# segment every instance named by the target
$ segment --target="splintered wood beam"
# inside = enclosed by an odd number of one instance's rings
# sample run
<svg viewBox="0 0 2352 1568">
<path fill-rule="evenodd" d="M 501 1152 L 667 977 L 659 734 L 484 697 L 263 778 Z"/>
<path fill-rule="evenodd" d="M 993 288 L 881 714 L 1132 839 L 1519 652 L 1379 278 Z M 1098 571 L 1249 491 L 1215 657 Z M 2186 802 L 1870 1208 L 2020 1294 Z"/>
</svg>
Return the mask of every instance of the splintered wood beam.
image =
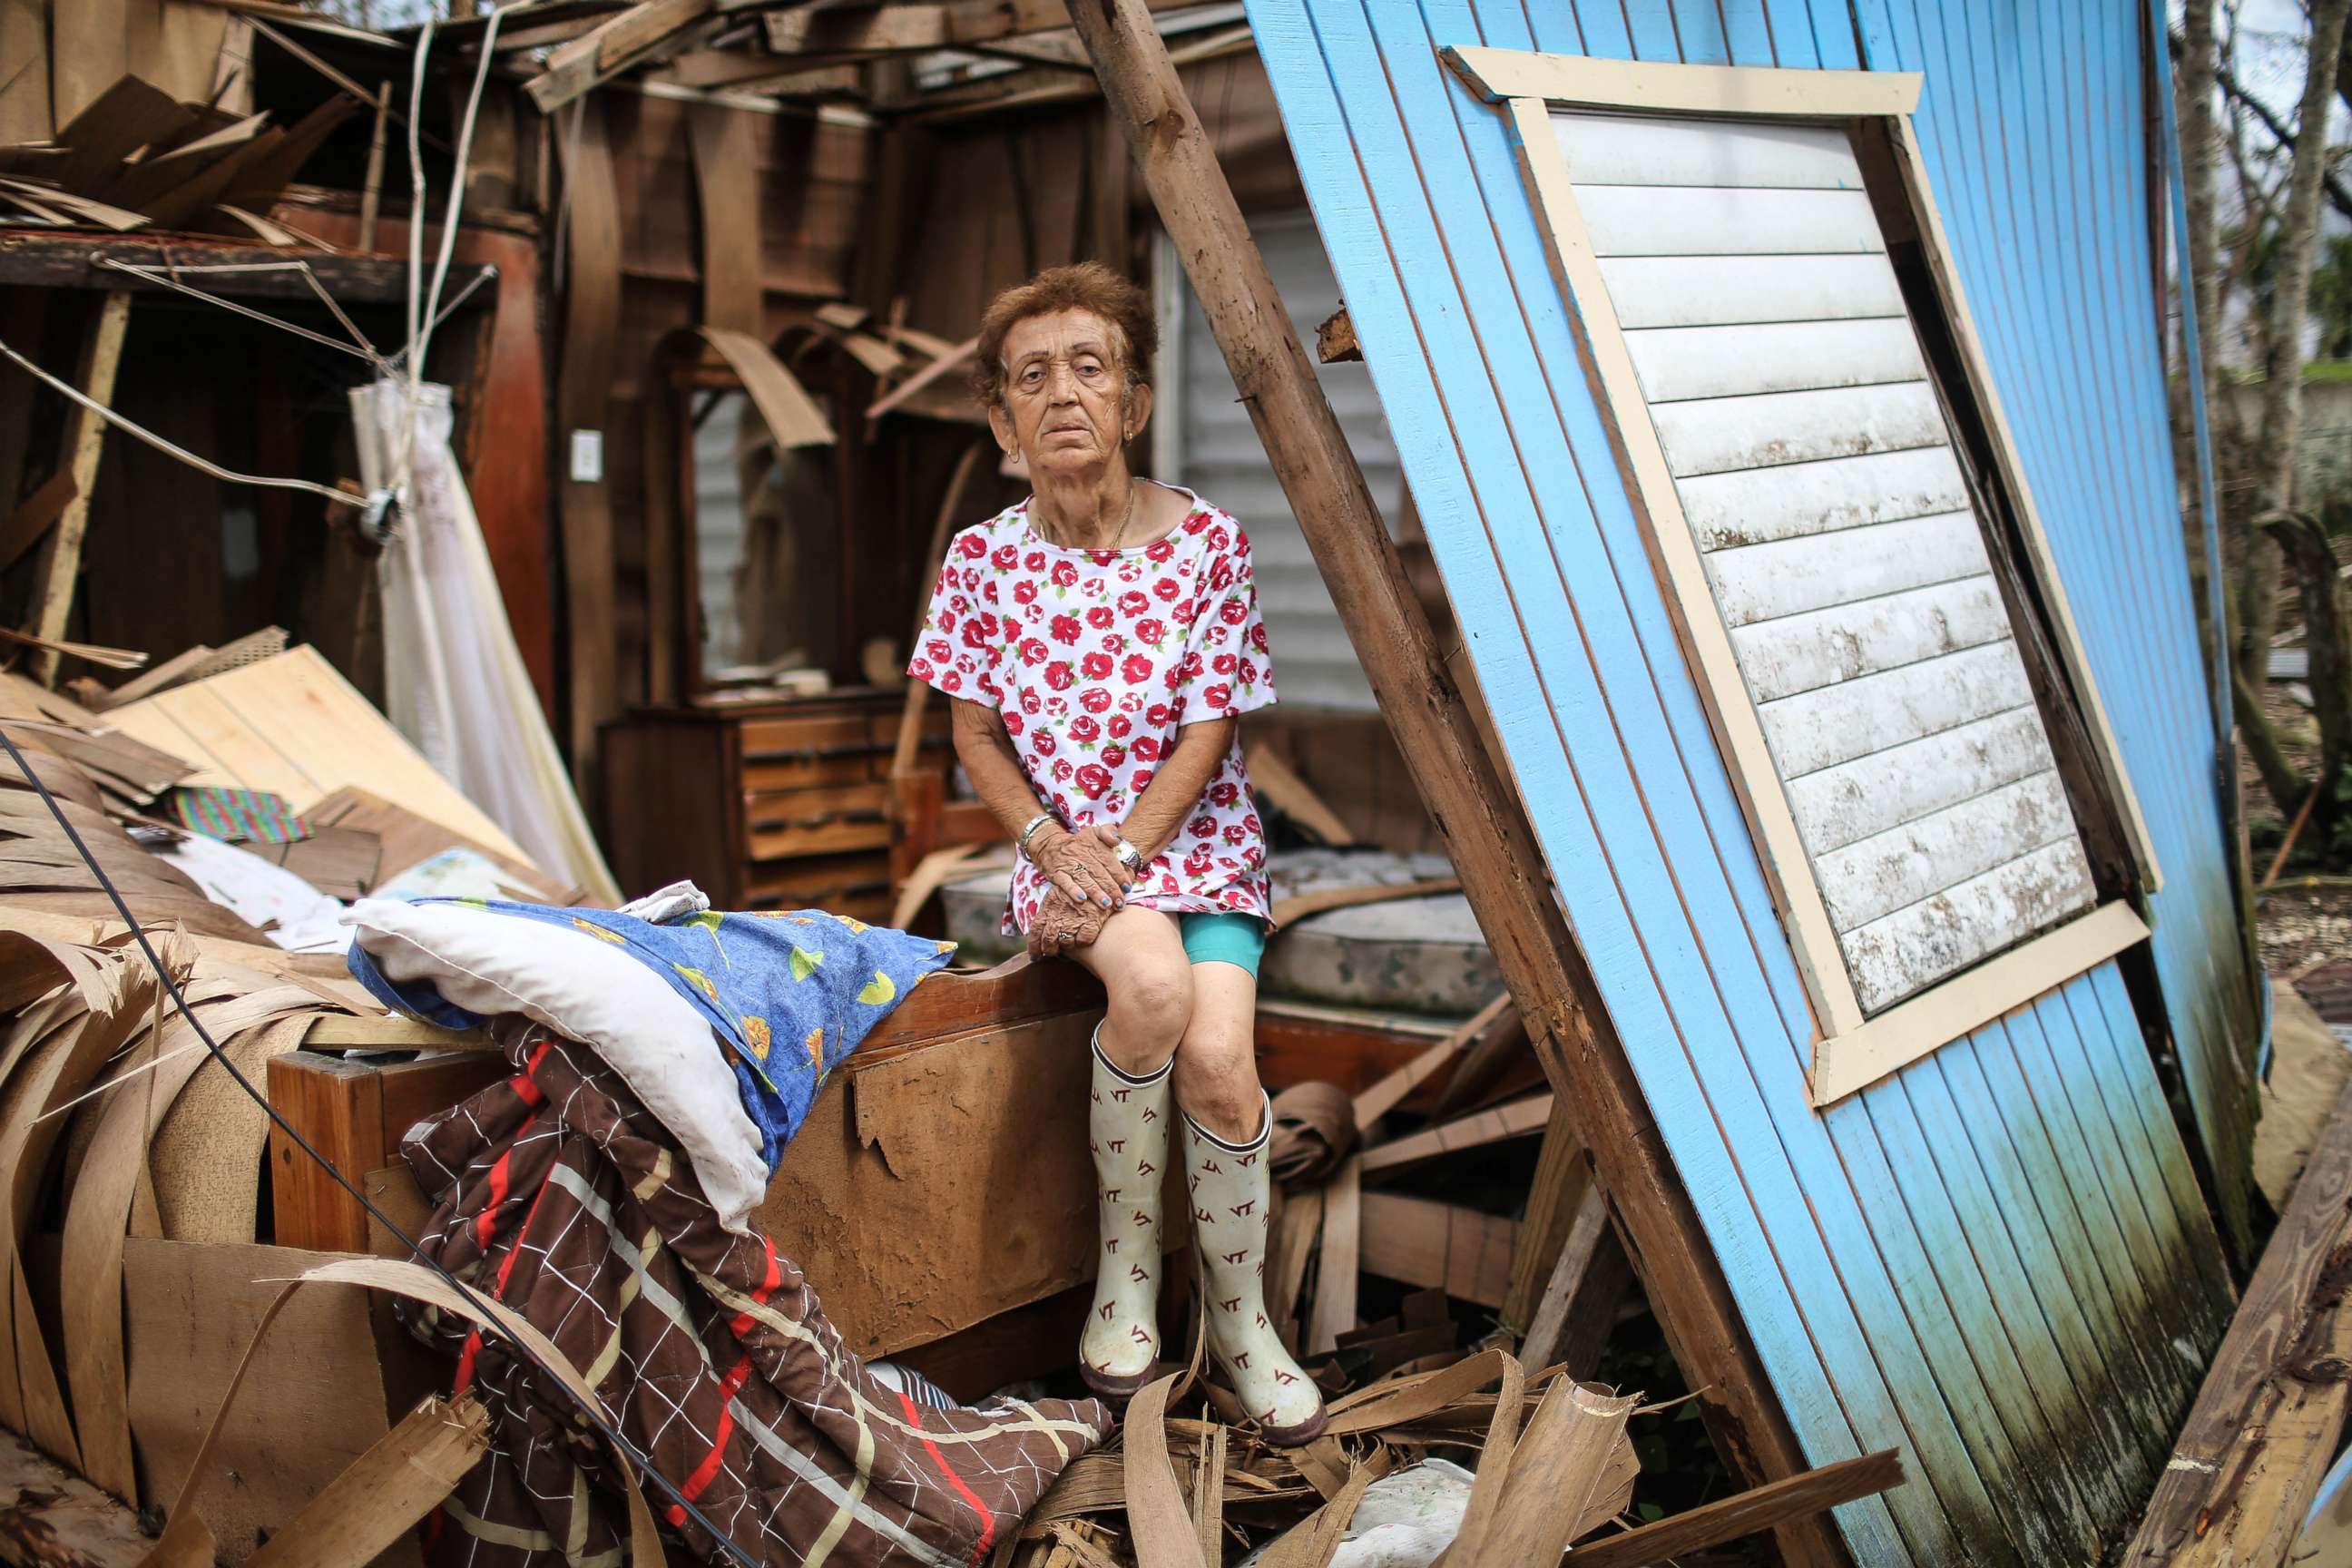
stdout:
<svg viewBox="0 0 2352 1568">
<path fill-rule="evenodd" d="M 29 635 L 48 643 L 61 640 L 68 627 L 80 570 L 82 545 L 108 421 L 89 407 L 74 403 L 69 408 L 66 428 L 65 464 L 73 489 L 44 540 L 37 563 Z M 131 300 L 128 292 L 112 290 L 103 297 L 82 348 L 76 381 L 83 394 L 100 405 L 110 405 Z M 55 685 L 60 655 L 45 647 L 33 655 L 31 674 L 45 686 Z"/>
<path fill-rule="evenodd" d="M 1596 1184 L 1588 1184 L 1553 1263 L 1521 1347 L 1521 1357 L 1531 1368 L 1563 1364 L 1572 1377 L 1588 1377 L 1597 1364 L 1632 1279 L 1631 1267 L 1609 1217 L 1606 1196 Z"/>
<path fill-rule="evenodd" d="M 145 1562 L 153 1544 L 142 1531 L 135 1513 L 88 1480 L 59 1467 L 13 1433 L 0 1432 L 0 1560 L 22 1568 L 135 1568 Z"/>
<path fill-rule="evenodd" d="M 1798 1518 L 1818 1516 L 1832 1507 L 1902 1485 L 1906 1479 L 1899 1449 L 1887 1449 L 1805 1472 L 1644 1525 L 1617 1536 L 1600 1538 L 1571 1549 L 1563 1560 L 1569 1568 L 1645 1568 L 1768 1530 Z"/>
<path fill-rule="evenodd" d="M 1079 0 L 1069 13 L 1092 58 L 1110 116 L 1122 128 L 1291 507 L 1510 990 L 1521 1008 L 1556 1093 L 1577 1112 L 1577 1129 L 1629 1232 L 1671 1346 L 1728 1462 L 1751 1482 L 1796 1475 L 1808 1465 L 1742 1324 L 1725 1279 L 1566 924 L 1529 826 L 1478 735 L 1369 489 L 1144 0 Z M 1848 1559 L 1837 1538 L 1816 1519 L 1782 1528 L 1778 1542 L 1790 1563 L 1841 1563 Z M 1366 1240 L 1379 1236 L 1367 1201 Z"/>
<path fill-rule="evenodd" d="M 2352 1282 L 2352 1085 L 2340 1096 L 2240 1302 L 2137 1530 L 2122 1559 L 2125 1568 L 2284 1563 L 2292 1539 L 2335 1453 L 2346 1417 L 2347 1366 L 2352 1360 L 2352 1310 L 2344 1301 Z"/>
<path fill-rule="evenodd" d="M 550 113 L 634 67 L 651 59 L 716 10 L 718 0 L 644 0 L 589 33 L 558 47 L 551 54 L 544 72 L 526 84 L 526 90 L 541 112 Z"/>
</svg>

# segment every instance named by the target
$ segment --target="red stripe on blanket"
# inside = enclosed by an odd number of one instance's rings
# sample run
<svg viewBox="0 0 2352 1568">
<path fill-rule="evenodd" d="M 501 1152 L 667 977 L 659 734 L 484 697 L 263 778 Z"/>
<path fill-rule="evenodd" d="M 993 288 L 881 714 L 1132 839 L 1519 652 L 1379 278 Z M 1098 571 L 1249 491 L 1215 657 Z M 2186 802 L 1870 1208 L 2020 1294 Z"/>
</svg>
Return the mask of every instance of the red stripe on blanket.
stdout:
<svg viewBox="0 0 2352 1568">
<path fill-rule="evenodd" d="M 492 1293 L 493 1300 L 503 1300 L 513 1267 L 541 1203 L 550 1188 L 543 1184 L 533 1199 L 518 1237 L 500 1265 Z M 481 1342 L 481 1330 L 478 1324 L 468 1334 L 461 1352 L 451 1397 L 454 1401 L 470 1386 Z M 504 1169 L 509 1154 L 502 1152 L 492 1172 L 494 1188 L 502 1195 L 504 1189 Z M 496 1205 L 481 1215 L 482 1244 L 487 1248 Z"/>
<path fill-rule="evenodd" d="M 722 1378 L 720 1410 L 711 1447 L 680 1489 L 685 1501 L 695 1500 L 719 1472 L 733 1424 L 732 1403 L 751 1371 L 754 1363 L 747 1352 Z M 772 1242 L 762 1237 L 766 1251 L 763 1279 L 751 1296 L 752 1302 L 762 1305 L 781 1282 L 781 1271 Z M 751 1328 L 755 1320 L 751 1312 L 743 1311 L 730 1321 L 730 1331 L 739 1338 Z M 673 1502 L 665 1513 L 672 1527 L 681 1527 L 687 1518 L 682 1505 Z"/>
<path fill-rule="evenodd" d="M 903 1391 L 898 1391 L 908 1422 L 921 1436 L 923 1447 L 951 1489 L 975 1513 L 981 1521 L 981 1534 L 968 1562 L 975 1566 L 988 1555 L 995 1542 L 995 1519 L 978 1496 L 949 1465 L 940 1448 L 923 1430 L 921 1412 L 915 1402 Z"/>
</svg>

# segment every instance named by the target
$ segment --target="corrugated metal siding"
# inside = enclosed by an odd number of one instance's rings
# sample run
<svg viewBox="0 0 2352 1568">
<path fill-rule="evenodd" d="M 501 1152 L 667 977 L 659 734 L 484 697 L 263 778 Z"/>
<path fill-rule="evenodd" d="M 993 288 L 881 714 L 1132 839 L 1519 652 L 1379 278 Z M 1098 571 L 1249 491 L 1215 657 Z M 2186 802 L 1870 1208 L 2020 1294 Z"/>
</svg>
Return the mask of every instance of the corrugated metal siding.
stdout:
<svg viewBox="0 0 2352 1568">
<path fill-rule="evenodd" d="M 2134 1520 L 2221 1329 L 2228 1300 L 2214 1237 L 2119 973 L 2110 963 L 1823 1113 L 1810 1108 L 1803 1077 L 1812 1027 L 1795 965 L 1624 492 L 1501 118 L 1441 70 L 1434 47 L 1482 45 L 1662 60 L 1832 68 L 1902 64 L 1930 73 L 1919 126 L 1979 319 L 2007 316 L 1990 349 L 2013 425 L 2037 428 L 2026 461 L 2063 568 L 2168 878 L 2155 917 L 2204 942 L 2206 964 L 2185 969 L 2160 946 L 2168 1007 L 2185 1051 L 2209 1049 L 2234 984 L 2208 889 L 2224 858 L 2177 517 L 2170 503 L 2140 163 L 2138 19 L 2130 0 L 1948 7 L 1965 62 L 1918 47 L 1920 7 L 1889 36 L 1882 16 L 1801 0 L 1597 0 L 1523 7 L 1514 0 L 1250 0 L 1250 14 L 1312 203 L 1517 783 L 1594 976 L 1763 1361 L 1810 1458 L 1819 1463 L 1894 1444 L 1908 1450 L 1910 1485 L 1838 1510 L 1840 1527 L 1864 1563 L 2087 1563 Z M 2007 145 L 1958 139 L 2008 105 Z M 1966 161 L 2018 194 L 1969 184 Z M 2027 289 L 2023 232 L 2042 237 Z"/>
<path fill-rule="evenodd" d="M 1256 582 L 1283 706 L 1370 713 L 1378 710 L 1370 688 L 1191 288 L 1163 239 L 1160 263 L 1176 278 L 1175 330 L 1161 352 L 1178 403 L 1160 415 L 1177 421 L 1170 477 L 1238 517 L 1252 541 Z M 1339 308 L 1339 289 L 1312 220 L 1302 211 L 1294 216 L 1256 219 L 1252 230 L 1302 342 L 1313 342 L 1317 325 Z M 1320 366 L 1322 385 L 1386 518 L 1394 518 L 1403 488 L 1395 452 L 1368 373 L 1360 363 Z"/>
</svg>

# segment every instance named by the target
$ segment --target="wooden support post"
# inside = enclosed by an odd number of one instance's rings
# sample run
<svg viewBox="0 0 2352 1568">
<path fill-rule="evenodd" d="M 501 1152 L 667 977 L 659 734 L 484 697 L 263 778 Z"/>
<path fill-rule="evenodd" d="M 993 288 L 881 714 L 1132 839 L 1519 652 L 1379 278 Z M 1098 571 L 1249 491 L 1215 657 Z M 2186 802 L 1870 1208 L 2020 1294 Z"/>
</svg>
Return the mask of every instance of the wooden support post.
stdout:
<svg viewBox="0 0 2352 1568">
<path fill-rule="evenodd" d="M 376 249 L 391 102 L 392 83 L 381 81 L 375 101 L 371 143 L 365 170 L 359 218 L 357 247 L 363 254 L 373 254 Z"/>
<path fill-rule="evenodd" d="M 67 631 L 79 578 L 82 549 L 107 421 L 91 409 L 73 404 L 67 421 L 62 466 L 70 474 L 73 492 L 44 542 L 37 566 L 29 635 L 52 642 L 62 640 Z M 130 293 L 113 290 L 103 297 L 83 345 L 75 380 L 84 394 L 99 405 L 110 405 L 131 305 Z M 32 656 L 32 673 L 45 685 L 54 685 L 61 656 L 44 648 Z"/>
<path fill-rule="evenodd" d="M 267 1068 L 267 1098 L 290 1126 L 355 1185 L 372 1173 L 398 1163 L 401 1137 L 418 1120 L 457 1103 L 509 1071 L 502 1058 L 486 1051 L 393 1063 L 352 1059 L 303 1048 L 271 1058 Z M 371 1252 L 369 1217 L 361 1204 L 295 1145 L 281 1129 L 272 1128 L 268 1155 L 276 1245 L 320 1251 Z"/>
<path fill-rule="evenodd" d="M 2123 1562 L 2126 1568 L 2281 1564 L 2335 1454 L 2347 1415 L 2347 1366 L 2352 1363 L 2352 1307 L 2344 1300 L 2352 1283 L 2352 1086 L 2347 1086 L 2255 1269 Z"/>
<path fill-rule="evenodd" d="M 1332 598 L 1543 1060 L 1634 1241 L 1671 1344 L 1725 1454 L 1739 1475 L 1755 1483 L 1798 1474 L 1807 1464 L 1734 1308 L 1724 1277 L 1669 1158 L 1561 914 L 1528 824 L 1488 755 L 1435 644 L 1429 623 L 1191 102 L 1143 0 L 1077 0 L 1071 16 L 1094 63 L 1110 113 L 1121 125 Z M 1817 1519 L 1781 1527 L 1779 1544 L 1790 1563 L 1843 1563 L 1846 1555 L 1834 1534 Z"/>
</svg>

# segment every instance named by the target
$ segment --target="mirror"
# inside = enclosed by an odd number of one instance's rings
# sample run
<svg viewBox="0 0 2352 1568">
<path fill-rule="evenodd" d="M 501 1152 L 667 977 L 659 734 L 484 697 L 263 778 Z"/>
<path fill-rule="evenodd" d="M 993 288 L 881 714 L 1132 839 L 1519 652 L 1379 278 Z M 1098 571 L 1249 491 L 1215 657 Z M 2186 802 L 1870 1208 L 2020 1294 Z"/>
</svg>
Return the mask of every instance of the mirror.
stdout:
<svg viewBox="0 0 2352 1568">
<path fill-rule="evenodd" d="M 695 579 L 690 588 L 699 610 L 698 665 L 704 684 L 808 684 L 796 671 L 829 671 L 840 661 L 839 537 L 832 505 L 833 449 L 817 444 L 779 448 L 747 393 L 730 385 L 699 390 L 691 403 L 690 486 Z"/>
</svg>

